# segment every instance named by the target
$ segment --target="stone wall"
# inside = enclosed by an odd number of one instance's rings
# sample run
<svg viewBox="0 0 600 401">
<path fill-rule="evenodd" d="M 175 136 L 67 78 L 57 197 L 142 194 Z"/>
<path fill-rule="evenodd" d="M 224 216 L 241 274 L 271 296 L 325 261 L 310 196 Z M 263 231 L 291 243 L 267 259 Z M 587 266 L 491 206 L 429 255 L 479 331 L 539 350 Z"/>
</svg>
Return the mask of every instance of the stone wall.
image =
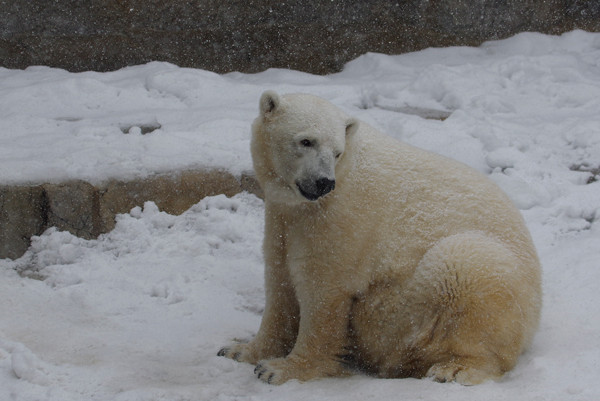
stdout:
<svg viewBox="0 0 600 401">
<path fill-rule="evenodd" d="M 221 73 L 230 71 L 255 72 L 271 67 L 290 68 L 315 73 L 327 73 L 339 70 L 346 62 L 368 51 L 395 54 L 433 46 L 464 45 L 477 45 L 486 40 L 503 38 L 522 31 L 535 31 L 557 34 L 577 28 L 600 32 L 600 1 L 592 0 L 294 0 L 283 1 L 261 0 L 20 0 L 0 0 L 0 67 L 23 68 L 30 65 L 46 65 L 74 71 L 88 70 L 105 71 L 156 60 L 168 61 L 183 67 L 201 68 Z"/>
<path fill-rule="evenodd" d="M 219 194 L 231 196 L 244 190 L 262 196 L 260 189 L 252 176 L 244 175 L 239 179 L 224 171 L 187 171 L 179 173 L 152 177 L 142 180 L 127 182 L 114 180 L 95 186 L 83 181 L 72 181 L 59 184 L 46 184 L 34 186 L 0 186 L 0 258 L 18 258 L 27 250 L 32 236 L 41 234 L 48 228 L 53 226 L 83 238 L 91 239 L 114 228 L 116 214 L 129 212 L 134 206 L 141 206 L 148 200 L 154 201 L 162 211 L 172 214 L 181 214 L 204 197 Z"/>
</svg>

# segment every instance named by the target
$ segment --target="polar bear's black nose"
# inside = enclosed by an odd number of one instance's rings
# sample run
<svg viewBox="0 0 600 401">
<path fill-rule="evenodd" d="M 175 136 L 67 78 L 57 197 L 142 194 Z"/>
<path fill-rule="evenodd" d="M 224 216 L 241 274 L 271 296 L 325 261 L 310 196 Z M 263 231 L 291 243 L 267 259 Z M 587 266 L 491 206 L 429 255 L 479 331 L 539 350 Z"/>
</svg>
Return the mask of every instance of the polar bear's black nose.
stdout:
<svg viewBox="0 0 600 401">
<path fill-rule="evenodd" d="M 332 191 L 335 187 L 335 180 L 331 180 L 327 178 L 321 178 L 316 181 L 316 193 L 319 197 L 323 196 Z"/>
<path fill-rule="evenodd" d="M 332 191 L 335 187 L 335 181 L 327 178 L 321 178 L 314 181 L 309 181 L 301 182 L 297 183 L 297 187 L 302 195 L 309 200 L 314 201 L 327 194 Z"/>
</svg>

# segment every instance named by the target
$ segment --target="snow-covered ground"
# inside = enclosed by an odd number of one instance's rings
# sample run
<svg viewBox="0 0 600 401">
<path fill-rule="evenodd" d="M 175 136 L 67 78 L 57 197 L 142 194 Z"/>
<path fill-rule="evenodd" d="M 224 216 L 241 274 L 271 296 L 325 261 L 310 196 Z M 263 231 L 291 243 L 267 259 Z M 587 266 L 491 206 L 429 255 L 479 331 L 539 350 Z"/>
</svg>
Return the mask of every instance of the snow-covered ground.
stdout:
<svg viewBox="0 0 600 401">
<path fill-rule="evenodd" d="M 255 380 L 252 366 L 215 356 L 219 348 L 236 338 L 249 339 L 258 329 L 263 301 L 261 241 L 263 202 L 250 194 L 206 198 L 179 217 L 165 214 L 150 203 L 118 217 L 117 228 L 95 240 L 85 240 L 51 229 L 34 240 L 28 252 L 16 261 L 0 260 L 0 400 L 49 401 L 90 400 L 478 400 L 600 400 L 600 43 L 600 34 L 575 31 L 558 37 L 529 33 L 471 48 L 463 47 L 433 49 L 397 56 L 367 54 L 349 63 L 341 73 L 321 77 L 288 70 L 272 70 L 252 75 L 236 73 L 221 75 L 156 62 L 108 73 L 75 73 L 35 66 L 23 71 L 0 69 L 0 185 L 82 178 L 96 183 L 110 177 L 131 178 L 188 167 L 219 167 L 237 174 L 250 169 L 249 130 L 261 91 L 308 92 L 327 98 L 349 112 L 401 140 L 456 158 L 487 174 L 507 192 L 522 211 L 536 243 L 544 269 L 544 307 L 540 329 L 529 352 L 522 356 L 517 367 L 500 381 L 473 387 L 436 383 L 427 379 L 382 380 L 361 375 L 302 383 L 292 381 L 276 388 Z M 450 115 L 445 121 L 423 118 L 415 114 Z"/>
</svg>

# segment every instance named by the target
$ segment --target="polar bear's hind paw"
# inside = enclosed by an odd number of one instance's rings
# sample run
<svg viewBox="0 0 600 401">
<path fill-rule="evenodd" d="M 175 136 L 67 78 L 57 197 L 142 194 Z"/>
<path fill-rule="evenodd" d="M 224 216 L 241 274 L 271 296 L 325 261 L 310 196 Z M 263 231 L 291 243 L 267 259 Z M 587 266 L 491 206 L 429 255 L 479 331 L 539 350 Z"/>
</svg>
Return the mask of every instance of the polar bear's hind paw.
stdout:
<svg viewBox="0 0 600 401">
<path fill-rule="evenodd" d="M 487 371 L 463 365 L 464 364 L 453 362 L 435 364 L 429 369 L 426 375 L 436 381 L 441 383 L 450 382 L 455 382 L 467 386 L 479 384 L 486 381 L 497 379 L 498 375 L 487 372 Z"/>
</svg>

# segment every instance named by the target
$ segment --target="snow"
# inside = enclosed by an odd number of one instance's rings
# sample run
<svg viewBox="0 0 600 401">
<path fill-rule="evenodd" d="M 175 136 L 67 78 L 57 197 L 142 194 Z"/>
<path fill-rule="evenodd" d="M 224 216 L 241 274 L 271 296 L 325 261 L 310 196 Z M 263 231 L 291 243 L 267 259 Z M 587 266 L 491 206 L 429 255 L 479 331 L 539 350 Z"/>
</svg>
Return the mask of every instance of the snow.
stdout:
<svg viewBox="0 0 600 401">
<path fill-rule="evenodd" d="M 222 75 L 156 62 L 106 73 L 73 73 L 41 66 L 18 70 L 0 69 L 0 184 L 22 184 L 78 178 L 97 183 L 112 177 L 130 179 L 173 170 L 203 167 L 224 168 L 237 175 L 250 169 L 249 130 L 262 91 L 307 92 L 327 98 L 350 113 L 401 140 L 458 159 L 487 174 L 505 190 L 522 211 L 537 247 L 544 269 L 544 307 L 540 329 L 531 348 L 502 380 L 472 387 L 413 379 L 383 380 L 361 375 L 302 383 L 292 381 L 277 387 L 263 384 L 252 375 L 253 367 L 216 356 L 218 349 L 236 339 L 249 339 L 257 331 L 264 300 L 262 278 L 262 201 L 249 194 L 206 198 L 180 216 L 167 215 L 150 202 L 119 217 L 114 231 L 89 241 L 52 229 L 34 239 L 28 252 L 19 260 L 0 260 L 0 400 L 111 400 L 423 400 L 600 400 L 600 268 L 600 55 L 600 34 L 575 31 L 559 36 L 526 33 L 480 46 L 432 49 L 396 56 L 366 54 L 349 63 L 342 72 L 323 77 L 277 68 L 253 75 L 237 73 Z"/>
</svg>

